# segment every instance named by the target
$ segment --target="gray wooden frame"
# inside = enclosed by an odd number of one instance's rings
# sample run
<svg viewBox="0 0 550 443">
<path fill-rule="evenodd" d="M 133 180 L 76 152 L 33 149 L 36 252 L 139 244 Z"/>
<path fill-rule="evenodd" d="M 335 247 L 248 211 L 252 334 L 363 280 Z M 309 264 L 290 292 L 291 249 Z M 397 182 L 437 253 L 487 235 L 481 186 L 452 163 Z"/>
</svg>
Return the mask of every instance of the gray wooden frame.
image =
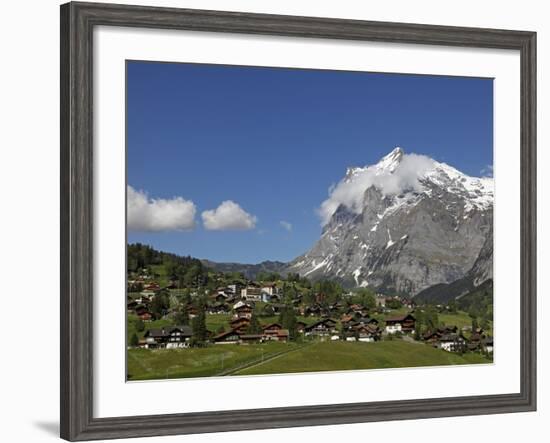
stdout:
<svg viewBox="0 0 550 443">
<path fill-rule="evenodd" d="M 87 3 L 69 3 L 61 6 L 61 294 L 61 437 L 70 441 L 304 426 L 527 411 L 536 410 L 536 33 L 531 32 L 318 18 Z M 97 25 L 224 32 L 322 38 L 506 49 L 518 50 L 521 57 L 521 220 L 521 344 L 521 393 L 510 394 L 311 406 L 126 417 L 93 418 L 93 352 L 92 333 L 93 275 L 92 120 L 93 114 L 92 91 L 92 34 Z"/>
</svg>

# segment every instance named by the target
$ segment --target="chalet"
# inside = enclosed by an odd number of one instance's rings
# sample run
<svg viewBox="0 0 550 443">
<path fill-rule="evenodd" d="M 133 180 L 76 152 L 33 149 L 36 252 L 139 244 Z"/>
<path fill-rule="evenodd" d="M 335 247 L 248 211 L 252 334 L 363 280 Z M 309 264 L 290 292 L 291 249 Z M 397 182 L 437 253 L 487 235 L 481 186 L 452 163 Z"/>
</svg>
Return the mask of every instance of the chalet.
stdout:
<svg viewBox="0 0 550 443">
<path fill-rule="evenodd" d="M 277 335 L 275 339 L 276 341 L 287 342 L 289 338 L 289 331 L 286 329 L 281 329 L 277 331 Z"/>
<path fill-rule="evenodd" d="M 145 322 L 153 321 L 152 320 L 152 315 L 148 312 L 143 312 L 143 313 L 138 315 L 139 319 Z"/>
<path fill-rule="evenodd" d="M 224 303 L 229 297 L 229 295 L 223 292 L 218 292 L 212 297 L 219 303 Z"/>
<path fill-rule="evenodd" d="M 375 327 L 377 327 L 379 323 L 377 319 L 375 318 L 366 317 L 362 317 L 355 320 L 355 323 L 359 325 L 371 325 Z"/>
<path fill-rule="evenodd" d="M 304 313 L 305 316 L 317 316 L 321 315 L 322 309 L 320 305 L 316 304 L 315 305 L 309 306 L 305 308 Z"/>
<path fill-rule="evenodd" d="M 270 296 L 277 295 L 279 294 L 279 289 L 276 284 L 277 283 L 271 282 L 265 282 L 260 288 L 262 292 Z"/>
<path fill-rule="evenodd" d="M 380 332 L 379 328 L 375 325 L 371 324 L 359 324 L 353 328 L 353 335 L 356 340 L 363 342 L 373 342 L 380 339 Z"/>
<path fill-rule="evenodd" d="M 437 346 L 439 340 L 443 335 L 452 334 L 457 334 L 459 329 L 455 326 L 445 326 L 443 327 L 439 327 L 431 332 L 431 330 L 424 333 L 422 337 L 425 342 L 433 345 Z"/>
<path fill-rule="evenodd" d="M 136 298 L 135 301 L 139 304 L 141 304 L 146 305 L 151 303 L 152 298 L 142 293 L 141 295 L 140 293 L 140 297 Z M 154 298 L 154 293 L 152 297 Z"/>
<path fill-rule="evenodd" d="M 365 312 L 366 312 L 366 308 L 363 306 L 359 304 L 353 304 L 349 306 L 349 310 L 348 311 L 354 312 L 358 312 L 362 314 Z"/>
<path fill-rule="evenodd" d="M 231 321 L 230 324 L 231 329 L 239 331 L 240 333 L 244 333 L 248 328 L 250 324 L 250 318 L 244 317 L 240 317 L 242 318 L 236 318 Z"/>
<path fill-rule="evenodd" d="M 452 333 L 450 334 L 446 334 L 440 337 L 437 346 L 439 348 L 449 352 L 460 352 L 466 350 L 466 341 L 461 334 Z"/>
<path fill-rule="evenodd" d="M 193 332 L 189 326 L 183 325 L 185 326 L 178 326 L 166 327 L 158 329 L 151 329 L 145 332 L 142 347 L 149 348 L 184 348 L 189 346 L 189 342 Z"/>
<path fill-rule="evenodd" d="M 272 323 L 267 325 L 263 326 L 263 334 L 266 339 L 271 340 L 276 340 L 280 331 L 284 328 L 278 323 Z"/>
<path fill-rule="evenodd" d="M 344 314 L 344 316 L 343 314 L 340 320 L 342 325 L 342 326 L 347 327 L 347 326 L 351 326 L 355 320 L 353 315 L 348 314 Z"/>
<path fill-rule="evenodd" d="M 240 339 L 240 336 L 238 331 L 232 329 L 232 330 L 224 332 L 221 333 L 213 337 L 213 340 L 215 344 L 234 344 L 239 343 Z"/>
<path fill-rule="evenodd" d="M 415 318 L 410 314 L 406 314 L 398 316 L 390 317 L 385 320 L 385 331 L 389 334 L 393 334 L 397 332 L 410 333 L 414 333 L 415 327 Z"/>
<path fill-rule="evenodd" d="M 415 309 L 416 307 L 416 303 L 414 300 L 406 298 L 405 298 L 401 300 L 401 301 L 403 305 L 404 306 L 410 309 Z"/>
<path fill-rule="evenodd" d="M 159 284 L 154 282 L 152 282 L 143 285 L 143 292 L 152 293 L 154 293 L 153 294 L 157 292 L 161 289 Z"/>
<path fill-rule="evenodd" d="M 135 311 L 136 315 L 143 321 L 148 321 L 152 320 L 152 316 L 149 311 L 149 310 L 146 306 L 142 305 L 138 305 L 137 307 L 136 305 Z"/>
<path fill-rule="evenodd" d="M 253 306 L 251 304 L 240 301 L 233 306 L 234 316 L 236 318 L 251 318 L 253 310 Z"/>
<path fill-rule="evenodd" d="M 297 332 L 302 333 L 304 333 L 305 329 L 307 325 L 305 322 L 299 321 L 296 324 L 296 328 Z"/>
<path fill-rule="evenodd" d="M 332 314 L 337 314 L 342 310 L 343 306 L 340 302 L 337 302 L 332 304 L 328 307 L 328 311 Z"/>
<path fill-rule="evenodd" d="M 305 327 L 304 331 L 306 336 L 326 336 L 331 335 L 336 333 L 336 321 L 329 318 L 325 318 L 310 325 Z"/>
<path fill-rule="evenodd" d="M 250 301 L 261 301 L 262 297 L 262 288 L 258 285 L 253 283 L 249 283 L 245 288 L 241 289 L 241 297 L 243 300 Z"/>
<path fill-rule="evenodd" d="M 492 337 L 489 336 L 481 340 L 481 347 L 483 351 L 489 353 L 493 353 L 493 348 L 494 350 L 493 343 L 493 337 Z"/>
<path fill-rule="evenodd" d="M 185 348 L 189 346 L 189 342 L 192 336 L 192 330 L 190 326 L 184 325 L 182 326 L 176 326 L 168 328 L 167 330 L 168 338 L 167 336 L 166 349 L 177 348 Z"/>
<path fill-rule="evenodd" d="M 265 337 L 261 334 L 241 334 L 239 335 L 240 339 L 239 342 L 244 344 L 253 343 L 259 343 L 263 342 L 264 338 Z"/>
<path fill-rule="evenodd" d="M 186 309 L 188 314 L 189 318 L 193 318 L 197 316 L 198 314 L 198 310 L 195 306 L 191 305 L 188 305 Z"/>
<path fill-rule="evenodd" d="M 221 302 L 217 302 L 208 306 L 207 311 L 210 314 L 224 314 L 229 312 L 230 310 L 229 306 L 225 303 Z"/>
</svg>

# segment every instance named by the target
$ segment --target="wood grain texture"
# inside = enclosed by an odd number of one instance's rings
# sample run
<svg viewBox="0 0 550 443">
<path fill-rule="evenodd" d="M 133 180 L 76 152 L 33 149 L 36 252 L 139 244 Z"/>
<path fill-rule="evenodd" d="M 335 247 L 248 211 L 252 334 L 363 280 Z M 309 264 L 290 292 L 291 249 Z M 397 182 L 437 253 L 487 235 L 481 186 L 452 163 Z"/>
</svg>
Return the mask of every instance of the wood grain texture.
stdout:
<svg viewBox="0 0 550 443">
<path fill-rule="evenodd" d="M 88 3 L 69 3 L 61 6 L 61 159 L 61 412 L 61 437 L 71 441 L 305 426 L 528 411 L 536 409 L 536 33 L 529 32 L 303 17 Z M 517 394 L 310 406 L 284 408 L 105 418 L 93 418 L 93 245 L 92 42 L 93 28 L 98 25 L 223 32 L 419 44 L 508 49 L 519 50 L 521 57 L 521 350 L 521 392 Z"/>
</svg>

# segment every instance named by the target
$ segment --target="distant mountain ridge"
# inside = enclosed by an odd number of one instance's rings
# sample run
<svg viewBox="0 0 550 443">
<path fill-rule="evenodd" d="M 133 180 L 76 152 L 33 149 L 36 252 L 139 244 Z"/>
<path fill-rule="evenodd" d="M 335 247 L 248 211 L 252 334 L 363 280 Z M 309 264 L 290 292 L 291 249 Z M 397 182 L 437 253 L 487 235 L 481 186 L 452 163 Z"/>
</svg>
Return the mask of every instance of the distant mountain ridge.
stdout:
<svg viewBox="0 0 550 443">
<path fill-rule="evenodd" d="M 327 218 L 321 237 L 311 250 L 289 263 L 287 270 L 315 280 L 326 278 L 335 279 L 347 286 L 369 286 L 381 292 L 402 294 L 414 296 L 435 285 L 448 285 L 458 281 L 455 286 L 471 289 L 492 277 L 493 183 L 493 179 L 471 177 L 448 165 L 423 156 L 407 154 L 400 148 L 396 148 L 374 165 L 348 169 L 344 178 L 333 190 L 330 197 L 322 206 Z"/>
<path fill-rule="evenodd" d="M 287 267 L 287 263 L 276 261 L 264 261 L 258 264 L 228 263 L 222 263 L 210 261 L 211 260 L 202 259 L 201 261 L 203 265 L 217 272 L 239 272 L 244 274 L 246 278 L 254 280 L 260 272 L 271 272 L 283 274 Z"/>
</svg>

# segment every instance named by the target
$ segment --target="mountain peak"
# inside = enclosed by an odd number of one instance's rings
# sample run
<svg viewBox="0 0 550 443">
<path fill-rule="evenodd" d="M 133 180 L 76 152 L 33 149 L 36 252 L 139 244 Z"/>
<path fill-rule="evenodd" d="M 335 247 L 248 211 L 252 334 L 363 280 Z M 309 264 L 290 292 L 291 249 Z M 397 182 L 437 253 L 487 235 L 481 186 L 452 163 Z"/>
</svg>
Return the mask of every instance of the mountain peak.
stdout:
<svg viewBox="0 0 550 443">
<path fill-rule="evenodd" d="M 400 147 L 396 147 L 388 154 L 381 159 L 376 165 L 377 169 L 390 171 L 391 173 L 399 165 L 404 155 L 404 150 Z"/>
</svg>

